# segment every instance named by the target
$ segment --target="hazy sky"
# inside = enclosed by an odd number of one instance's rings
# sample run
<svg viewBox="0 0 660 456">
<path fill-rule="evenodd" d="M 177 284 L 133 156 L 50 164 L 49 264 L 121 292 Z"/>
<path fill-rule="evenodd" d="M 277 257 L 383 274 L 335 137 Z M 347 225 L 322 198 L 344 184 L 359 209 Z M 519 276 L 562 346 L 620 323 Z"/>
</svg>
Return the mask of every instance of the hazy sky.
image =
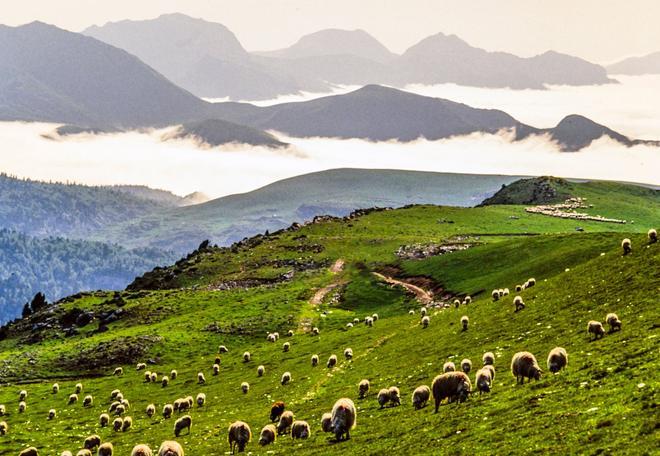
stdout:
<svg viewBox="0 0 660 456">
<path fill-rule="evenodd" d="M 267 50 L 288 46 L 304 34 L 326 28 L 365 29 L 395 52 L 401 52 L 424 37 L 438 32 L 455 33 L 472 44 L 491 50 L 503 50 L 526 56 L 552 49 L 572 54 L 600 63 L 607 63 L 623 57 L 660 51 L 660 1 L 656 0 L 55 0 L 0 0 L 0 23 L 17 25 L 38 19 L 77 32 L 90 25 L 125 19 L 145 19 L 172 12 L 180 12 L 224 24 L 234 31 L 247 50 Z"/>
</svg>

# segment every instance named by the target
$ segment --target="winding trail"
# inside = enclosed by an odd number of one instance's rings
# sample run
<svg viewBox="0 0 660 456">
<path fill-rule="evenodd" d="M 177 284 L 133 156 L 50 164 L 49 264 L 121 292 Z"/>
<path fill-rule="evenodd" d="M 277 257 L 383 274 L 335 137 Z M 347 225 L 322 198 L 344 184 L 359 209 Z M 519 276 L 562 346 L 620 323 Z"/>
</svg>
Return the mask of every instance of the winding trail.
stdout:
<svg viewBox="0 0 660 456">
<path fill-rule="evenodd" d="M 390 284 L 400 286 L 404 288 L 415 295 L 416 299 L 422 304 L 426 306 L 433 303 L 433 297 L 432 293 L 425 290 L 413 284 L 386 276 L 377 272 L 373 272 L 374 275 L 380 279 Z"/>
</svg>

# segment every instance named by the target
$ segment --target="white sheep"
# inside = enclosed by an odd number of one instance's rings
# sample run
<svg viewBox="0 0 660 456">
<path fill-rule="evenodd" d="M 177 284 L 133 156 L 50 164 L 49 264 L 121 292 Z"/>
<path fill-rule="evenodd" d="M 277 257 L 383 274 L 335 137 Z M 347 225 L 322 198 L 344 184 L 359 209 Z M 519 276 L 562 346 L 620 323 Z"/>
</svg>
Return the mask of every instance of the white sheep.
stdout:
<svg viewBox="0 0 660 456">
<path fill-rule="evenodd" d="M 486 393 L 490 392 L 492 383 L 492 379 L 491 370 L 486 368 L 482 368 L 477 371 L 475 381 L 476 386 L 481 395 L 482 393 Z"/>
<path fill-rule="evenodd" d="M 421 320 L 421 322 L 422 328 L 426 328 L 429 326 L 430 322 L 430 318 L 428 315 L 424 315 Z"/>
<path fill-rule="evenodd" d="M 482 360 L 484 365 L 494 365 L 495 357 L 494 353 L 490 352 L 487 352 L 483 354 Z"/>
<path fill-rule="evenodd" d="M 324 433 L 328 433 L 332 431 L 332 414 L 330 413 L 325 413 L 322 415 L 321 422 L 321 428 Z"/>
<path fill-rule="evenodd" d="M 251 355 L 250 352 L 246 351 L 245 353 L 244 351 L 243 358 L 244 362 L 248 363 L 251 359 Z"/>
<path fill-rule="evenodd" d="M 241 389 L 244 394 L 246 394 L 250 391 L 249 390 L 250 387 L 248 382 L 242 382 L 241 385 Z"/>
<path fill-rule="evenodd" d="M 83 400 L 83 407 L 89 407 L 93 405 L 93 396 L 89 395 L 86 395 Z"/>
<path fill-rule="evenodd" d="M 653 243 L 657 242 L 658 236 L 657 238 L 657 233 L 656 229 L 650 228 L 647 234 L 649 242 L 649 243 Z"/>
<path fill-rule="evenodd" d="M 131 452 L 131 456 L 154 456 L 150 447 L 144 444 L 139 444 L 135 446 L 134 446 Z"/>
<path fill-rule="evenodd" d="M 283 345 L 283 352 L 289 352 L 290 347 L 290 343 L 289 342 L 285 342 Z"/>
<path fill-rule="evenodd" d="M 28 392 L 25 390 L 21 390 L 19 393 L 19 401 L 25 401 L 28 395 Z"/>
<path fill-rule="evenodd" d="M 75 386 L 75 393 L 77 394 L 81 394 L 83 390 L 83 386 L 82 383 L 77 383 Z"/>
<path fill-rule="evenodd" d="M 327 368 L 331 368 L 335 366 L 337 363 L 337 356 L 333 354 L 328 359 L 327 364 Z"/>
<path fill-rule="evenodd" d="M 311 434 L 311 430 L 307 421 L 297 420 L 292 423 L 291 431 L 291 435 L 293 439 L 305 439 L 309 438 Z"/>
<path fill-rule="evenodd" d="M 100 427 L 104 427 L 108 426 L 110 420 L 110 416 L 106 413 L 102 413 L 99 417 L 99 423 Z"/>
<path fill-rule="evenodd" d="M 465 315 L 461 317 L 460 321 L 462 326 L 462 330 L 465 331 L 469 330 L 468 329 L 469 320 L 468 316 L 465 316 Z"/>
<path fill-rule="evenodd" d="M 183 430 L 187 430 L 189 435 L 191 429 L 192 423 L 192 419 L 190 415 L 186 415 L 176 420 L 174 427 L 174 431 L 175 437 L 179 437 Z"/>
<path fill-rule="evenodd" d="M 536 381 L 540 379 L 542 372 L 533 354 L 529 352 L 523 351 L 515 354 L 512 358 L 511 367 L 511 371 L 514 377 L 516 377 L 517 383 L 523 383 L 526 377 L 530 382 L 533 377 Z"/>
<path fill-rule="evenodd" d="M 68 404 L 70 405 L 76 403 L 78 400 L 78 395 L 74 393 L 70 395 L 68 399 Z"/>
<path fill-rule="evenodd" d="M 48 420 L 52 420 L 56 417 L 57 413 L 55 409 L 50 409 L 48 415 Z"/>
<path fill-rule="evenodd" d="M 57 394 L 58 393 L 60 388 L 58 383 L 54 383 L 52 386 L 52 392 L 53 394 Z"/>
<path fill-rule="evenodd" d="M 164 441 L 161 445 L 158 452 L 158 456 L 184 456 L 184 452 L 183 449 L 179 443 L 175 441 Z"/>
<path fill-rule="evenodd" d="M 318 327 L 313 327 L 312 331 L 313 335 L 319 335 L 320 332 Z"/>
<path fill-rule="evenodd" d="M 616 330 L 621 330 L 622 324 L 622 323 L 617 314 L 613 313 L 608 313 L 605 319 L 606 323 L 610 326 L 610 332 L 614 332 Z"/>
<path fill-rule="evenodd" d="M 287 385 L 291 380 L 291 373 L 289 372 L 284 372 L 281 377 L 281 384 L 283 385 Z"/>
<path fill-rule="evenodd" d="M 264 446 L 268 445 L 275 442 L 276 438 L 276 427 L 272 424 L 266 424 L 262 429 L 260 435 L 259 441 L 259 445 Z"/>
<path fill-rule="evenodd" d="M 118 417 L 113 420 L 113 429 L 115 432 L 119 432 L 121 430 L 123 423 L 123 419 L 119 417 Z"/>
<path fill-rule="evenodd" d="M 525 305 L 521 296 L 518 295 L 514 297 L 513 303 L 515 307 L 515 311 L 517 312 L 525 308 Z"/>
<path fill-rule="evenodd" d="M 196 402 L 198 407 L 203 407 L 206 401 L 206 397 L 205 393 L 198 393 L 198 395 L 196 397 Z"/>
<path fill-rule="evenodd" d="M 137 363 L 136 368 L 137 371 L 146 369 L 146 363 Z"/>
<path fill-rule="evenodd" d="M 356 422 L 357 412 L 353 401 L 347 398 L 344 398 L 337 400 L 332 409 L 331 418 L 330 431 L 335 434 L 336 441 L 341 441 L 342 439 L 349 440 L 350 438 L 350 431 L 356 427 Z"/>
<path fill-rule="evenodd" d="M 567 366 L 568 360 L 568 355 L 566 351 L 563 347 L 554 347 L 549 353 L 547 360 L 547 364 L 548 368 L 551 373 L 556 373 L 562 369 Z"/>
<path fill-rule="evenodd" d="M 169 378 L 167 376 L 163 376 L 161 380 L 161 386 L 164 388 L 168 386 L 169 384 Z"/>
<path fill-rule="evenodd" d="M 468 398 L 471 391 L 471 383 L 468 376 L 464 372 L 458 371 L 452 371 L 436 376 L 433 381 L 431 387 L 435 403 L 435 412 L 437 413 L 441 402 L 446 398 L 450 402 L 454 401 L 463 402 Z"/>
<path fill-rule="evenodd" d="M 353 358 L 353 352 L 351 348 L 346 348 L 344 351 L 344 353 L 345 359 L 350 360 Z"/>
<path fill-rule="evenodd" d="M 257 374 L 260 378 L 261 377 L 264 375 L 265 371 L 265 367 L 263 365 L 259 365 L 257 369 Z"/>
<path fill-rule="evenodd" d="M 174 409 L 174 408 L 173 404 L 165 404 L 163 407 L 162 414 L 163 418 L 168 419 L 172 416 Z"/>
<path fill-rule="evenodd" d="M 118 367 L 116 368 L 115 369 L 113 375 L 116 376 L 122 376 L 124 372 L 122 367 Z"/>
<path fill-rule="evenodd" d="M 213 364 L 212 368 L 213 372 L 214 377 L 215 376 L 219 375 L 220 371 L 220 367 L 219 364 L 215 363 L 217 364 Z"/>
<path fill-rule="evenodd" d="M 171 380 L 175 380 L 177 378 L 178 374 L 177 370 L 171 370 L 170 375 L 171 376 L 169 376 Z"/>
<path fill-rule="evenodd" d="M 27 406 L 25 401 L 21 401 L 20 403 L 19 401 L 19 405 L 18 409 L 19 413 L 24 413 L 27 407 Z"/>
<path fill-rule="evenodd" d="M 592 320 L 588 322 L 587 327 L 588 333 L 594 335 L 594 339 L 602 338 L 605 334 L 605 332 L 603 326 L 600 322 Z"/>
<path fill-rule="evenodd" d="M 1 421 L 0 424 L 0 435 L 6 435 L 9 429 L 9 427 L 6 421 Z"/>
<path fill-rule="evenodd" d="M 359 393 L 358 398 L 360 399 L 364 398 L 368 394 L 370 387 L 370 383 L 368 379 L 364 379 L 362 380 L 361 380 L 358 386 Z"/>
<path fill-rule="evenodd" d="M 155 415 L 156 411 L 155 405 L 153 404 L 149 404 L 146 408 L 146 415 L 150 418 L 151 418 Z"/>
<path fill-rule="evenodd" d="M 632 244 L 630 238 L 626 238 L 622 240 L 621 246 L 623 250 L 623 254 L 624 256 L 630 254 L 632 251 Z"/>
<path fill-rule="evenodd" d="M 414 390 L 412 396 L 412 404 L 415 409 L 418 410 L 424 407 L 428 401 L 430 397 L 430 388 L 426 385 L 421 385 Z"/>
<path fill-rule="evenodd" d="M 472 367 L 472 363 L 470 359 L 465 358 L 460 363 L 462 371 L 469 375 L 470 372 Z"/>
<path fill-rule="evenodd" d="M 319 356 L 315 354 L 311 356 L 311 363 L 313 367 L 317 366 L 319 362 Z"/>
<path fill-rule="evenodd" d="M 218 351 L 218 352 L 222 354 L 224 353 L 228 353 L 228 348 L 226 346 L 222 345 L 220 345 Z"/>
<path fill-rule="evenodd" d="M 132 426 L 132 419 L 130 416 L 124 418 L 122 424 L 122 432 L 126 432 L 129 431 Z"/>
<path fill-rule="evenodd" d="M 248 424 L 244 422 L 240 421 L 236 421 L 229 426 L 228 433 L 228 439 L 230 446 L 231 454 L 235 453 L 236 449 L 240 452 L 244 452 L 246 445 L 250 442 L 251 438 L 251 430 Z"/>
<path fill-rule="evenodd" d="M 443 364 L 443 372 L 449 372 L 456 371 L 456 368 L 454 363 L 450 361 L 448 361 Z"/>
</svg>

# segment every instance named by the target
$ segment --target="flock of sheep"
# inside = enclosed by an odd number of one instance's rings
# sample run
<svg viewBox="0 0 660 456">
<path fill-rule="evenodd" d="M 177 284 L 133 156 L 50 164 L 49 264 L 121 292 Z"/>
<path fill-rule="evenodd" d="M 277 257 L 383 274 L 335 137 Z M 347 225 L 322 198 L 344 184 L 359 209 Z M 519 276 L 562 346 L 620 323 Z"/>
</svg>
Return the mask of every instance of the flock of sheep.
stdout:
<svg viewBox="0 0 660 456">
<path fill-rule="evenodd" d="M 475 372 L 475 391 L 469 376 L 473 366 L 471 359 L 462 359 L 459 371 L 453 362 L 445 362 L 442 373 L 433 379 L 431 386 L 421 385 L 414 389 L 411 399 L 414 409 L 422 409 L 433 398 L 436 413 L 443 401 L 460 403 L 478 391 L 480 395 L 491 391 L 495 373 L 495 355 L 490 351 L 482 356 L 482 367 Z M 271 424 L 265 425 L 261 430 L 258 443 L 263 446 L 274 443 L 278 435 L 289 435 L 294 439 L 307 439 L 311 434 L 311 427 L 307 421 L 295 420 L 293 412 L 287 410 L 284 402 L 278 401 L 273 404 L 270 411 Z M 323 414 L 320 425 L 323 432 L 333 433 L 337 441 L 350 439 L 350 431 L 356 426 L 357 410 L 352 400 L 348 398 L 338 399 L 330 412 Z M 128 432 L 132 425 L 132 417 L 124 416 L 132 407 L 120 390 L 116 389 L 110 393 L 111 404 L 107 412 L 99 416 L 99 427 L 111 426 L 117 432 Z M 533 354 L 526 351 L 515 353 L 511 360 L 510 369 L 518 384 L 524 382 L 525 378 L 539 380 L 543 372 Z M 252 438 L 251 426 L 242 421 L 236 421 L 228 427 L 227 436 L 231 451 L 243 452 Z M 195 398 L 188 396 L 164 405 L 161 414 L 166 419 L 171 418 L 175 412 L 180 414 L 190 411 L 195 405 L 202 408 L 206 403 L 205 393 L 199 393 Z M 163 441 L 156 454 L 145 444 L 135 445 L 130 456 L 184 456 L 184 448 L 174 440 Z M 101 441 L 99 435 L 92 435 L 85 439 L 75 456 L 92 456 L 95 450 L 98 456 L 113 456 L 113 443 Z M 563 347 L 554 347 L 547 356 L 547 368 L 552 373 L 556 373 L 568 366 L 568 353 Z M 397 386 L 379 389 L 377 400 L 380 407 L 401 405 L 401 393 Z M 192 418 L 188 413 L 175 420 L 173 432 L 175 438 L 192 429 Z M 157 373 L 148 371 L 145 362 L 136 365 L 136 371 L 144 371 L 142 376 L 145 382 L 155 383 L 159 381 Z M 587 331 L 597 339 L 605 335 L 603 324 L 597 321 L 588 321 Z M 611 331 L 621 331 L 622 323 L 616 314 L 610 312 L 605 319 Z M 368 395 L 371 385 L 367 378 L 358 383 L 357 397 L 362 400 Z M 77 403 L 83 391 L 83 384 L 77 383 L 67 400 L 69 405 Z M 20 390 L 18 397 L 18 413 L 24 413 L 27 407 L 28 391 Z M 167 387 L 170 381 L 178 378 L 177 370 L 172 370 L 169 376 L 161 376 L 160 381 L 162 387 Z M 421 327 L 426 328 L 430 323 L 427 307 L 421 307 Z M 491 297 L 496 301 L 509 294 L 509 289 L 494 289 Z M 21 451 L 19 456 L 38 456 L 39 452 L 34 446 Z M 536 280 L 531 278 L 522 285 L 515 286 L 517 292 L 536 285 Z M 632 251 L 630 239 L 623 239 L 622 247 L 625 256 Z M 83 407 L 91 407 L 95 401 L 91 395 L 85 395 L 82 402 Z M 363 319 L 366 326 L 373 326 L 379 315 L 374 314 Z M 156 414 L 156 406 L 149 403 L 144 413 L 150 418 Z M 6 421 L 0 421 L 0 436 L 9 433 L 9 427 Z M 291 382 L 291 373 L 285 371 L 280 381 L 283 386 Z M 326 366 L 332 369 L 337 363 L 337 356 L 333 354 L 328 359 Z M 516 295 L 514 302 L 517 311 L 525 307 L 521 297 Z M 274 343 L 279 339 L 279 334 L 275 332 L 267 334 L 267 340 Z M 657 241 L 656 230 L 650 230 L 648 234 L 650 244 Z M 346 360 L 353 359 L 353 350 L 347 347 L 343 352 Z M 213 366 L 213 374 L 218 376 L 220 359 L 218 355 Z M 207 383 L 203 371 L 197 374 L 197 384 Z M 462 301 L 455 300 L 456 306 L 471 303 L 471 297 L 467 296 Z M 57 411 L 51 408 L 46 419 L 51 420 L 57 418 Z M 467 316 L 462 316 L 461 325 L 466 332 L 469 322 Z M 317 366 L 319 362 L 318 354 L 311 357 L 311 366 Z M 125 375 L 122 367 L 114 369 L 113 376 Z M 249 390 L 249 384 L 243 381 L 241 389 L 246 395 Z M 256 374 L 261 377 L 265 371 L 264 365 L 259 365 Z M 60 388 L 56 382 L 52 387 L 52 394 L 59 394 Z M 245 362 L 251 361 L 251 353 L 245 352 L 242 357 Z M 221 345 L 218 350 L 219 354 L 229 353 L 227 347 Z M 0 418 L 6 414 L 6 407 L 0 404 Z M 357 319 L 347 324 L 349 328 L 363 320 Z M 288 352 L 291 344 L 285 341 L 283 351 Z M 61 456 L 73 456 L 69 450 L 61 452 Z M 312 328 L 312 334 L 319 334 L 318 328 Z M 293 331 L 289 331 L 287 336 L 294 336 Z M 415 310 L 409 310 L 409 314 L 416 314 Z"/>
</svg>

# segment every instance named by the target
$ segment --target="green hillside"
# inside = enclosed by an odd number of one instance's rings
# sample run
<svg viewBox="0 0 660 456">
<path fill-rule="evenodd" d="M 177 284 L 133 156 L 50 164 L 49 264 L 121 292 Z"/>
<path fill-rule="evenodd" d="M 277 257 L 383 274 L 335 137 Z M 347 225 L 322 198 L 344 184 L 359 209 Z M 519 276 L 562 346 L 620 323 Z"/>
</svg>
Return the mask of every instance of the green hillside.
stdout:
<svg viewBox="0 0 660 456">
<path fill-rule="evenodd" d="M 660 214 L 659 193 L 631 186 L 599 184 L 575 185 L 573 191 L 594 206 L 585 210 L 630 221 L 625 224 L 580 221 L 572 220 L 525 212 L 525 206 L 503 205 L 469 208 L 418 206 L 386 211 L 363 211 L 346 218 L 329 218 L 243 241 L 228 248 L 203 247 L 168 268 L 155 270 L 133 282 L 130 291 L 80 294 L 3 329 L 0 345 L 0 404 L 6 405 L 9 432 L 0 438 L 0 455 L 12 455 L 32 444 L 45 455 L 78 450 L 87 436 L 95 433 L 115 445 L 116 454 L 128 454 L 137 442 L 156 447 L 164 440 L 174 438 L 174 420 L 161 417 L 162 406 L 181 397 L 206 393 L 206 405 L 192 409 L 193 429 L 177 439 L 191 455 L 227 454 L 227 426 L 237 419 L 249 423 L 254 437 L 247 450 L 253 454 L 330 454 L 338 450 L 352 454 L 653 454 L 658 441 L 658 291 L 660 287 L 660 243 L 649 244 L 646 234 Z M 431 383 L 446 361 L 473 360 L 472 381 L 485 351 L 494 351 L 496 374 L 491 393 L 471 396 L 466 402 L 414 410 L 409 399 L 415 387 Z M 272 446 L 261 448 L 257 443 L 260 428 L 267 424 L 271 403 L 282 399 L 298 419 L 307 420 L 312 428 L 311 439 L 298 441 L 282 435 Z M 357 426 L 348 442 L 335 443 L 333 435 L 321 433 L 320 418 L 341 397 L 353 398 L 358 409 Z M 117 387 L 129 401 L 133 428 L 122 434 L 98 426 L 98 416 L 110 406 L 110 392 Z M 513 354 L 524 349 L 534 353 L 544 372 L 540 380 L 518 385 L 508 369 Z M 420 302 L 401 286 L 389 286 L 375 272 L 435 294 L 428 329 L 420 327 Z M 588 320 L 604 321 L 606 313 L 615 311 L 623 322 L 622 330 L 592 342 L 586 330 Z M 537 285 L 520 292 L 527 308 L 514 313 L 513 293 L 494 303 L 489 295 L 492 288 L 513 288 L 533 276 Z M 547 353 L 557 345 L 569 351 L 568 368 L 553 376 L 546 367 Z M 142 361 L 160 377 L 175 368 L 180 375 L 167 386 L 145 382 L 134 366 Z M 379 389 L 395 385 L 401 389 L 402 406 L 380 409 L 375 396 Z M 67 405 L 67 398 L 79 380 L 94 398 L 93 406 Z M 412 260 L 399 253 L 411 251 L 414 244 L 419 252 L 441 246 L 454 252 Z M 347 323 L 375 313 L 380 317 L 371 328 L 362 323 L 348 329 Z M 220 374 L 214 377 L 212 367 L 220 344 L 230 348 L 221 358 Z M 366 399 L 358 399 L 357 383 L 365 377 L 372 382 Z M 459 308 L 441 306 L 469 293 L 474 301 Z M 74 327 L 78 334 L 70 335 L 72 317 L 85 313 L 92 321 Z M 18 414 L 18 392 L 28 390 L 27 411 Z M 632 240 L 633 253 L 622 257 L 620 243 L 625 236 Z M 119 316 L 99 331 L 99 322 L 120 308 Z M 282 336 L 276 343 L 266 342 L 266 334 L 277 330 Z M 335 369 L 324 366 L 331 353 L 340 359 Z M 282 386 L 279 379 L 286 370 L 293 376 L 290 384 Z M 149 419 L 144 410 L 152 402 L 158 413 Z M 469 329 L 461 332 L 460 317 L 469 316 Z M 341 355 L 348 346 L 355 355 L 349 362 Z M 312 353 L 320 355 L 319 367 L 310 366 Z M 197 385 L 197 372 L 204 372 L 207 384 Z M 59 412 L 55 420 L 46 420 L 51 407 Z M 117 366 L 125 368 L 123 377 L 111 375 Z M 239 387 L 245 380 L 251 387 L 245 396 Z M 57 395 L 50 391 L 55 380 L 62 387 Z M 265 366 L 265 376 L 257 377 L 257 365 Z M 246 349 L 253 355 L 250 362 L 242 362 Z M 284 353 L 282 343 L 290 342 L 291 350 Z"/>
</svg>

